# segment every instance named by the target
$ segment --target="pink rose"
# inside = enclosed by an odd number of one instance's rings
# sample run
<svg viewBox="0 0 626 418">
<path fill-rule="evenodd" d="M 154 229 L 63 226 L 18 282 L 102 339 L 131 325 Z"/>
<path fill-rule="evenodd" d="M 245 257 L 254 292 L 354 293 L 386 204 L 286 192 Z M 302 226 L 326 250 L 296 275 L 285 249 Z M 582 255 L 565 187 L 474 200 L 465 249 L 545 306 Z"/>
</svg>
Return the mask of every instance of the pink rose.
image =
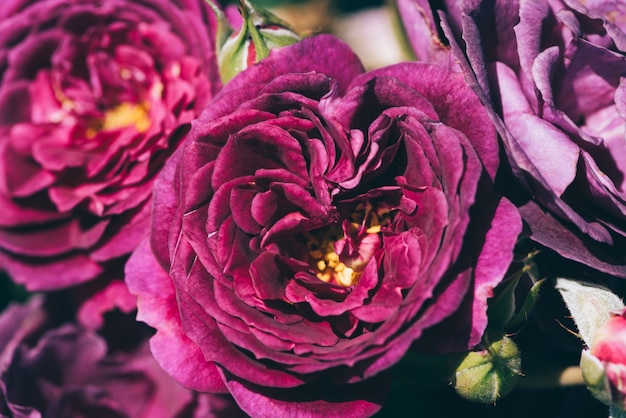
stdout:
<svg viewBox="0 0 626 418">
<path fill-rule="evenodd" d="M 55 0 L 5 0 L 0 11 L 0 197 L 0 264 L 14 280 L 32 290 L 56 289 L 92 280 L 132 251 L 147 231 L 153 180 L 167 158 L 178 146 L 190 124 L 221 86 L 215 56 L 215 28 L 214 15 L 204 0 L 91 0 L 77 1 Z"/>
<path fill-rule="evenodd" d="M 589 353 L 584 353 L 581 362 L 584 376 L 594 395 L 608 404 L 614 405 L 625 411 L 626 409 L 626 308 L 621 311 L 615 313 L 599 328 L 592 341 Z M 598 379 L 597 375 L 598 370 L 602 376 Z"/>
</svg>

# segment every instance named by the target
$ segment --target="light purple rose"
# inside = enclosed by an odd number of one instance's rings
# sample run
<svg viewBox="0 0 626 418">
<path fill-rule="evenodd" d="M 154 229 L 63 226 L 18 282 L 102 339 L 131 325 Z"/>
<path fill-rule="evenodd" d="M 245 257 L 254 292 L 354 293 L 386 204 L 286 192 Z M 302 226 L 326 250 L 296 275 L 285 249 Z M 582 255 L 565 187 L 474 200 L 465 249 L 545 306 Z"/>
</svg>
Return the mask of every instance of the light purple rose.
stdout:
<svg viewBox="0 0 626 418">
<path fill-rule="evenodd" d="M 492 181 L 498 166 L 498 148 L 494 129 L 479 101 L 459 75 L 433 65 L 405 63 L 365 73 L 355 54 L 338 39 L 323 34 L 271 52 L 269 57 L 236 76 L 194 122 L 186 141 L 167 163 L 155 185 L 152 243 L 143 242 L 125 266 L 130 291 L 138 296 L 139 318 L 157 329 L 151 348 L 159 363 L 183 385 L 199 391 L 229 391 L 242 409 L 252 416 L 350 417 L 371 415 L 381 407 L 388 387 L 388 369 L 427 331 L 437 351 L 468 350 L 479 342 L 486 325 L 486 301 L 506 272 L 522 222 L 513 205 L 492 192 Z"/>
<path fill-rule="evenodd" d="M 93 0 L 77 1 L 55 0 L 4 0 L 0 9 L 0 185 L 0 264 L 14 280 L 32 290 L 55 289 L 91 280 L 129 254 L 147 232 L 153 180 L 167 157 L 175 150 L 188 129 L 190 121 L 198 115 L 221 85 L 215 57 L 215 17 L 204 0 Z"/>
<path fill-rule="evenodd" d="M 22 306 L 13 305 L 0 315 L 0 415 L 9 418 L 43 417 L 58 418 L 88 417 L 151 418 L 179 418 L 238 417 L 243 415 L 230 398 L 222 395 L 197 394 L 182 387 L 161 369 L 150 353 L 146 342 L 147 331 L 129 317 L 123 322 L 117 322 L 111 339 L 68 322 L 57 325 L 39 297 Z"/>
<path fill-rule="evenodd" d="M 517 183 L 523 185 L 526 195 L 519 200 L 520 211 L 530 228 L 531 238 L 565 257 L 618 277 L 626 277 L 626 81 L 626 13 L 626 4 L 622 1 L 503 1 L 491 2 L 447 1 L 444 28 L 451 41 L 453 53 L 461 64 L 464 72 L 488 108 L 505 145 L 505 150 Z M 417 16 L 405 15 L 405 25 L 421 24 Z M 503 185 L 514 190 L 515 181 Z M 424 2 L 399 0 L 404 4 Z"/>
</svg>

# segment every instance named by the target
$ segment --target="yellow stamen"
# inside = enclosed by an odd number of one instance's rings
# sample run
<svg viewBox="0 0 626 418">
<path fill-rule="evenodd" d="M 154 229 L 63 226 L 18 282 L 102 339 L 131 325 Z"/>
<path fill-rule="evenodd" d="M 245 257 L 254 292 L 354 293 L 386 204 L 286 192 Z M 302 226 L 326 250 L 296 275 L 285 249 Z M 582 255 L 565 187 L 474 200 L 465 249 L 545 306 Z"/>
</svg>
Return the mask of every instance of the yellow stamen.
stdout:
<svg viewBox="0 0 626 418">
<path fill-rule="evenodd" d="M 377 234 L 381 232 L 381 225 L 375 225 L 366 229 L 366 233 L 371 234 Z"/>
<path fill-rule="evenodd" d="M 315 274 L 318 279 L 327 283 L 333 281 L 337 284 L 343 286 L 350 286 L 356 283 L 360 274 L 345 265 L 340 259 L 334 248 L 334 241 L 342 238 L 342 233 L 335 227 L 320 233 L 314 233 L 308 232 L 303 235 L 307 238 L 306 246 L 309 254 L 310 265 L 313 269 L 317 270 Z"/>
<path fill-rule="evenodd" d="M 127 68 L 122 68 L 120 71 L 120 77 L 125 80 L 129 80 L 131 78 L 132 74 L 132 72 Z"/>
<path fill-rule="evenodd" d="M 103 130 L 110 130 L 127 127 L 133 125 L 134 125 L 137 131 L 141 133 L 145 132 L 150 126 L 151 122 L 148 116 L 148 103 L 138 104 L 123 103 L 106 112 L 102 127 Z"/>
<path fill-rule="evenodd" d="M 368 263 L 372 253 L 366 253 L 349 256 L 343 261 L 335 251 L 335 243 L 344 237 L 344 232 L 338 223 L 324 228 L 303 233 L 308 251 L 308 262 L 316 277 L 325 282 L 331 282 L 341 286 L 349 287 L 356 284 Z M 364 239 L 363 233 L 370 235 L 376 235 L 381 233 L 382 229 L 389 226 L 391 222 L 390 211 L 386 208 L 379 209 L 369 201 L 358 203 L 350 216 L 350 235 L 355 234 L 352 238 L 359 242 Z M 373 240 L 368 239 L 369 246 Z"/>
<path fill-rule="evenodd" d="M 89 139 L 94 138 L 100 130 L 112 130 L 134 126 L 139 133 L 143 133 L 148 130 L 151 124 L 148 112 L 149 104 L 145 102 L 140 104 L 123 103 L 107 111 L 104 116 L 103 120 L 97 122 L 85 130 L 85 136 Z"/>
<path fill-rule="evenodd" d="M 343 266 L 346 267 L 337 273 L 339 274 L 335 274 L 335 278 L 338 283 L 339 284 L 346 287 L 351 285 L 354 284 L 354 281 L 356 274 L 354 270 L 348 267 Z"/>
</svg>

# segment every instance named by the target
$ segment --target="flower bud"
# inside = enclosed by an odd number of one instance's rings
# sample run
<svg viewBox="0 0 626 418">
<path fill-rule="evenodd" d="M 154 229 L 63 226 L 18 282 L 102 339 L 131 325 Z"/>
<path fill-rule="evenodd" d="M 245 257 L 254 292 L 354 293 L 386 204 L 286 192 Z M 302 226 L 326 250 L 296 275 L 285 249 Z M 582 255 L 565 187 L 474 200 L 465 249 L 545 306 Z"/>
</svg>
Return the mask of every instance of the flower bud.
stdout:
<svg viewBox="0 0 626 418">
<path fill-rule="evenodd" d="M 455 376 L 455 389 L 460 396 L 472 401 L 486 403 L 492 403 L 512 390 L 521 374 L 521 355 L 516 345 L 509 337 L 503 336 L 494 342 L 490 343 L 488 347 L 482 350 L 470 352 L 457 368 Z"/>
<path fill-rule="evenodd" d="M 583 351 L 581 358 L 581 367 L 585 381 L 593 395 L 606 404 L 613 405 L 626 411 L 626 308 L 618 312 L 614 312 L 612 317 L 607 320 L 600 328 L 593 339 L 590 349 Z"/>
<path fill-rule="evenodd" d="M 241 0 L 240 12 L 242 17 L 242 24 L 238 32 L 231 27 L 222 11 L 213 6 L 219 23 L 218 46 L 218 62 L 222 81 L 226 83 L 236 75 L 251 65 L 268 56 L 271 49 L 282 47 L 295 43 L 301 39 L 299 35 L 286 22 L 269 12 L 245 0 Z"/>
</svg>

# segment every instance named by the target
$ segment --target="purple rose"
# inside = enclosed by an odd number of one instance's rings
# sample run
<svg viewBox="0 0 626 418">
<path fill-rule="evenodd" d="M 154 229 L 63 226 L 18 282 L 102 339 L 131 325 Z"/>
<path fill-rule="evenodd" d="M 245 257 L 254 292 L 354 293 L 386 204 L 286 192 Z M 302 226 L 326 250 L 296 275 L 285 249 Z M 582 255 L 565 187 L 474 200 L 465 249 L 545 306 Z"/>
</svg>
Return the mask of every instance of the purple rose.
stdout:
<svg viewBox="0 0 626 418">
<path fill-rule="evenodd" d="M 519 202 L 520 210 L 531 231 L 531 238 L 563 256 L 615 276 L 626 277 L 626 131 L 626 81 L 626 39 L 625 2 L 556 0 L 547 2 L 478 2 L 446 1 L 448 26 L 443 24 L 452 42 L 453 52 L 488 108 L 502 138 L 513 174 L 529 195 Z M 416 22 L 415 18 L 407 15 L 404 22 L 409 26 Z M 462 52 L 457 43 L 466 46 Z"/>
<path fill-rule="evenodd" d="M 0 415 L 8 418 L 44 417 L 105 417 L 150 418 L 243 416 L 232 400 L 222 395 L 198 394 L 183 388 L 162 370 L 151 355 L 145 340 L 140 337 L 146 330 L 127 316 L 124 329 L 117 328 L 111 340 L 93 332 L 82 329 L 70 322 L 51 327 L 52 319 L 42 305 L 42 299 L 36 298 L 24 306 L 12 305 L 0 317 Z"/>
<path fill-rule="evenodd" d="M 179 144 L 193 118 L 197 116 L 221 85 L 215 57 L 215 17 L 204 0 L 93 0 L 77 1 L 55 0 L 5 0 L 0 11 L 0 204 L 0 264 L 14 280 L 32 290 L 49 290 L 85 282 L 96 277 L 122 257 L 129 254 L 147 232 L 153 179 L 165 160 Z"/>
<path fill-rule="evenodd" d="M 367 416 L 377 411 L 384 400 L 389 369 L 427 329 L 440 351 L 467 350 L 479 342 L 486 325 L 486 301 L 507 270 L 522 222 L 512 204 L 492 193 L 492 181 L 499 161 L 495 131 L 479 101 L 459 75 L 433 65 L 405 63 L 365 73 L 359 61 L 345 44 L 330 36 L 316 36 L 272 52 L 269 57 L 236 76 L 194 122 L 186 141 L 168 162 L 156 183 L 151 245 L 143 243 L 127 263 L 126 277 L 130 292 L 138 295 L 139 319 L 158 329 L 151 346 L 156 359 L 183 385 L 201 391 L 229 391 L 245 412 L 258 417 L 294 416 Z M 433 326 L 446 323 L 445 332 L 434 332 Z"/>
</svg>

